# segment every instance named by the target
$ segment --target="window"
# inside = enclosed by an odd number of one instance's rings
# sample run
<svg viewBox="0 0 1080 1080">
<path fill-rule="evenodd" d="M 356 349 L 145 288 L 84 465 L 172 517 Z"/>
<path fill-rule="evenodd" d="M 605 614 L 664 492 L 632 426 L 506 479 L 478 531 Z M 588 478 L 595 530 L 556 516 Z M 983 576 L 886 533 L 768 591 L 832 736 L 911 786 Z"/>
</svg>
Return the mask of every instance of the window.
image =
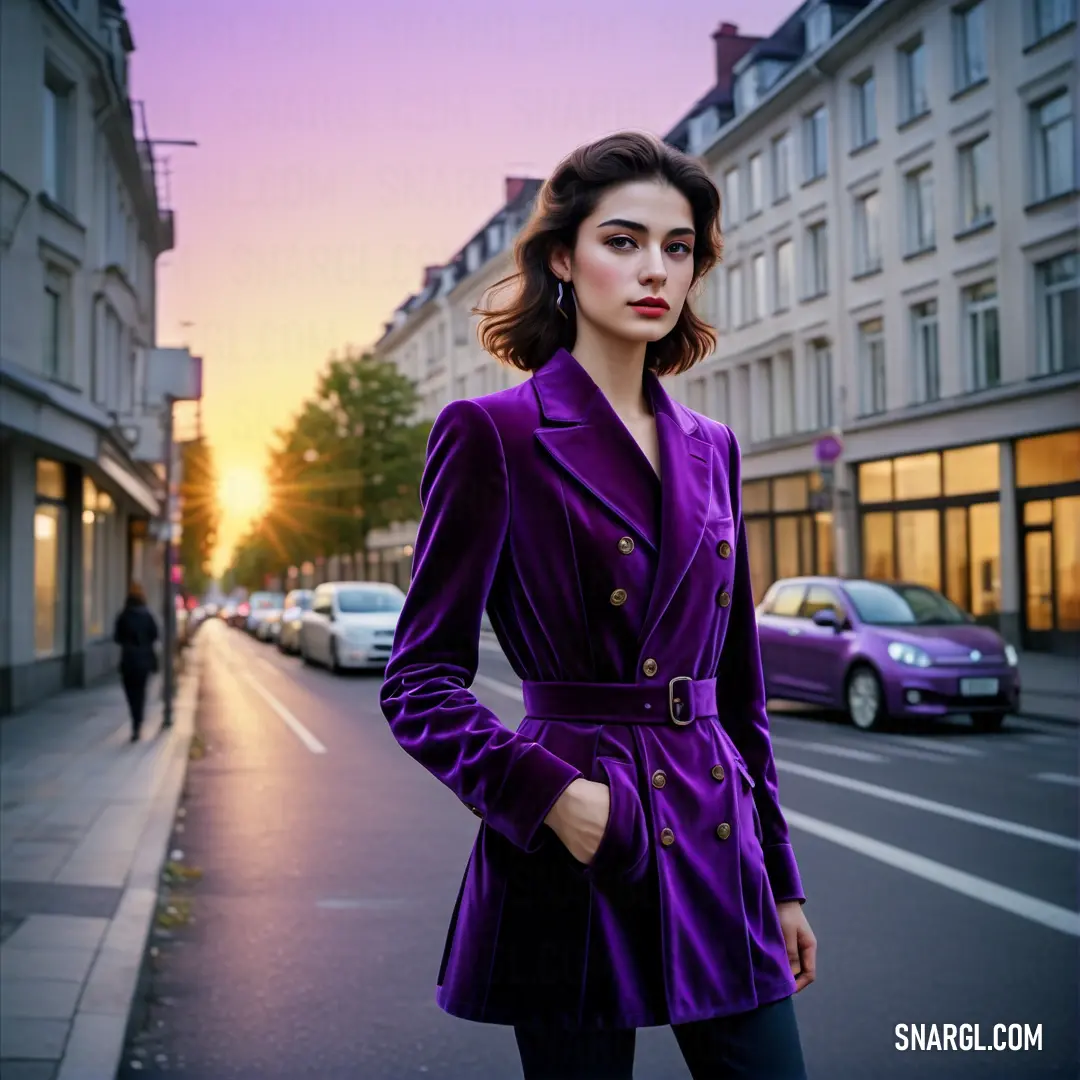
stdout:
<svg viewBox="0 0 1080 1080">
<path fill-rule="evenodd" d="M 758 153 L 751 156 L 749 160 L 749 198 L 748 217 L 761 212 L 764 204 L 764 177 L 762 155 Z"/>
<path fill-rule="evenodd" d="M 739 172 L 737 167 L 728 170 L 725 175 L 724 191 L 727 210 L 727 227 L 731 228 L 737 224 L 740 216 L 739 197 Z"/>
<path fill-rule="evenodd" d="M 895 580 L 895 552 L 893 522 L 893 514 L 889 512 L 876 512 L 864 515 L 862 520 L 863 560 L 863 577 L 875 580 Z"/>
<path fill-rule="evenodd" d="M 105 633 L 110 579 L 111 534 L 114 526 L 115 505 L 108 493 L 97 488 L 90 478 L 84 478 L 82 523 L 83 529 L 83 557 L 84 627 L 86 640 L 100 637 Z"/>
<path fill-rule="evenodd" d="M 872 69 L 857 78 L 851 83 L 852 115 L 852 149 L 857 150 L 875 142 L 877 138 L 876 115 L 876 87 Z"/>
<path fill-rule="evenodd" d="M 66 497 L 66 483 L 63 466 L 57 462 L 39 459 L 36 465 L 36 493 L 34 521 L 34 586 L 35 652 L 38 657 L 54 655 L 62 651 L 64 646 L 63 585 L 66 578 L 66 538 L 67 534 Z"/>
<path fill-rule="evenodd" d="M 73 124 L 74 116 L 72 83 L 51 71 L 46 73 L 43 90 L 43 178 L 42 189 L 53 202 L 68 209 L 72 209 L 73 193 Z"/>
<path fill-rule="evenodd" d="M 993 164 L 990 155 L 990 136 L 985 136 L 976 141 L 961 147 L 959 153 L 960 203 L 961 229 L 973 229 L 991 222 L 994 216 L 989 187 Z"/>
<path fill-rule="evenodd" d="M 713 401 L 712 416 L 723 423 L 728 423 L 730 416 L 730 398 L 729 377 L 727 372 L 716 372 L 713 377 Z"/>
<path fill-rule="evenodd" d="M 838 621 L 842 623 L 847 617 L 844 609 L 837 596 L 829 589 L 820 585 L 811 585 L 807 593 L 801 612 L 803 617 L 812 618 L 821 610 L 830 610 L 835 613 Z"/>
<path fill-rule="evenodd" d="M 1074 183 L 1074 140 L 1072 107 L 1069 92 L 1064 90 L 1036 104 L 1031 108 L 1033 138 L 1033 191 L 1035 202 L 1073 191 Z"/>
<path fill-rule="evenodd" d="M 934 206 L 933 201 L 933 175 L 931 167 L 927 166 L 906 174 L 905 187 L 907 218 L 907 254 L 912 255 L 933 249 L 935 241 Z"/>
<path fill-rule="evenodd" d="M 926 58 L 924 41 L 921 36 L 908 43 L 899 50 L 900 123 L 904 124 L 920 117 L 929 111 L 929 106 L 926 81 Z"/>
<path fill-rule="evenodd" d="M 782 437 L 792 434 L 794 430 L 795 405 L 793 359 L 790 353 L 782 353 L 772 359 L 772 433 L 774 437 Z"/>
<path fill-rule="evenodd" d="M 821 106 L 803 118 L 803 150 L 804 182 L 809 182 L 824 177 L 827 171 L 827 112 L 825 106 Z"/>
<path fill-rule="evenodd" d="M 818 222 L 808 227 L 806 234 L 806 297 L 810 299 L 824 295 L 828 292 L 827 229 L 825 222 Z"/>
<path fill-rule="evenodd" d="M 954 78 L 956 91 L 962 91 L 985 80 L 988 76 L 986 49 L 985 10 L 986 4 L 980 0 L 953 10 L 953 36 L 955 73 Z"/>
<path fill-rule="evenodd" d="M 858 468 L 859 503 L 883 503 L 893 501 L 893 463 L 891 459 L 861 463 Z"/>
<path fill-rule="evenodd" d="M 912 336 L 915 380 L 914 378 L 913 400 L 916 404 L 940 400 L 939 330 L 937 300 L 931 300 L 912 307 Z"/>
<path fill-rule="evenodd" d="M 901 501 L 941 497 L 941 457 L 936 451 L 922 454 L 909 455 L 893 459 L 894 500 Z"/>
<path fill-rule="evenodd" d="M 44 270 L 42 361 L 45 376 L 55 379 L 64 379 L 70 377 L 70 276 L 58 267 L 47 263 Z"/>
<path fill-rule="evenodd" d="M 827 43 L 832 33 L 831 10 L 829 3 L 819 3 L 807 16 L 805 21 L 806 47 L 806 52 L 813 52 Z"/>
<path fill-rule="evenodd" d="M 773 201 L 777 202 L 789 196 L 791 185 L 791 159 L 792 137 L 789 131 L 773 139 L 772 144 L 772 167 Z"/>
<path fill-rule="evenodd" d="M 943 458 L 944 495 L 951 496 L 996 492 L 1000 490 L 1000 449 L 998 443 L 988 443 L 980 445 L 944 451 Z"/>
<path fill-rule="evenodd" d="M 901 580 L 936 590 L 941 588 L 940 512 L 936 509 L 902 511 L 896 514 L 898 576 Z"/>
<path fill-rule="evenodd" d="M 810 424 L 812 430 L 823 430 L 833 426 L 833 405 L 831 351 L 827 341 L 815 341 L 810 343 L 808 351 L 809 369 L 811 383 L 809 398 L 811 410 Z"/>
<path fill-rule="evenodd" d="M 1080 257 L 1075 251 L 1044 262 L 1036 266 L 1038 301 L 1038 324 L 1039 342 L 1038 369 L 1040 374 L 1047 374 L 1080 368 Z"/>
<path fill-rule="evenodd" d="M 766 257 L 764 253 L 753 255 L 752 262 L 751 299 L 752 320 L 758 320 L 765 318 L 767 311 L 767 276 Z"/>
<path fill-rule="evenodd" d="M 776 253 L 775 311 L 780 312 L 791 308 L 793 290 L 794 268 L 794 249 L 792 240 L 787 240 L 776 246 Z"/>
<path fill-rule="evenodd" d="M 1032 44 L 1036 43 L 1071 24 L 1076 19 L 1075 0 L 1033 0 L 1032 25 L 1033 35 Z"/>
<path fill-rule="evenodd" d="M 702 415 L 706 412 L 706 380 L 702 377 L 690 381 L 687 388 L 688 392 L 688 407 Z"/>
<path fill-rule="evenodd" d="M 876 191 L 855 200 L 855 228 L 854 233 L 856 246 L 855 259 L 856 275 L 868 274 L 881 269 L 881 260 L 880 196 Z"/>
<path fill-rule="evenodd" d="M 989 280 L 964 291 L 965 335 L 969 388 L 976 391 L 996 386 L 1001 383 L 998 325 L 998 301 L 995 281 Z"/>
<path fill-rule="evenodd" d="M 774 595 L 769 598 L 766 608 L 766 614 L 784 617 L 795 617 L 799 614 L 807 588 L 806 584 L 791 584 L 780 586 Z"/>
<path fill-rule="evenodd" d="M 858 328 L 861 377 L 860 381 L 861 403 L 861 411 L 864 416 L 882 413 L 886 410 L 886 379 L 883 324 L 883 319 L 875 319 L 861 323 Z"/>
<path fill-rule="evenodd" d="M 773 437 L 773 371 L 771 358 L 765 358 L 756 365 L 758 381 L 757 390 L 752 404 L 753 410 L 753 441 L 758 442 L 766 441 Z"/>
<path fill-rule="evenodd" d="M 729 325 L 733 328 L 741 327 L 745 321 L 745 316 L 742 292 L 742 265 L 730 266 L 727 273 L 728 297 L 728 317 Z"/>
<path fill-rule="evenodd" d="M 1080 431 L 1074 430 L 1018 440 L 1016 444 L 1016 482 L 1018 487 L 1041 487 L 1074 482 L 1080 479 Z"/>
</svg>

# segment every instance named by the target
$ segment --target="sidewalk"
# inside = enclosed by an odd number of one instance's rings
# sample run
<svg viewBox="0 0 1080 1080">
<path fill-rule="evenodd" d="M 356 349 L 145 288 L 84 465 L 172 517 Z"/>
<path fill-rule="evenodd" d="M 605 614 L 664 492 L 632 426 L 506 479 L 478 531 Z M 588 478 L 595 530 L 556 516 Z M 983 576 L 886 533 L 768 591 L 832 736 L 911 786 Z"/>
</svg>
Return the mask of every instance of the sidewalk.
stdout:
<svg viewBox="0 0 1080 1080">
<path fill-rule="evenodd" d="M 1020 659 L 1021 689 L 1021 715 L 1061 722 L 1080 724 L 1080 657 L 1024 652 Z"/>
<path fill-rule="evenodd" d="M 127 1024 L 157 903 L 160 876 L 185 775 L 196 708 L 200 662 L 197 643 L 185 652 L 186 671 L 179 677 L 172 730 L 161 733 L 160 678 L 151 683 L 142 741 L 132 745 L 126 706 L 119 682 L 62 694 L 0 724 L 0 1074 L 7 1080 L 114 1080 L 123 1049 Z"/>
</svg>

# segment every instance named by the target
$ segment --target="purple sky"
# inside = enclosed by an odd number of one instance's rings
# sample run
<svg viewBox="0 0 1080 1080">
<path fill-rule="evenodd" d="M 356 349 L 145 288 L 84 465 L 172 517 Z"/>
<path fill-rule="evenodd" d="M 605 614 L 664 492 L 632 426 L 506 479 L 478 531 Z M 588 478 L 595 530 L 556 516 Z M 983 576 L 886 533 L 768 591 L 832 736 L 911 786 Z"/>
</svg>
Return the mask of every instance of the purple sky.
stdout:
<svg viewBox="0 0 1080 1080">
<path fill-rule="evenodd" d="M 642 0 L 585 0 L 581 3 L 407 0 L 126 0 L 136 48 L 132 61 L 132 96 L 145 102 L 151 137 L 198 140 L 196 149 L 160 148 L 168 163 L 178 246 L 159 261 L 159 345 L 185 343 L 204 357 L 204 422 L 230 493 L 242 492 L 246 475 L 263 470 L 267 443 L 313 389 L 316 374 L 335 349 L 373 344 L 395 306 L 419 286 L 423 265 L 445 262 L 501 204 L 505 174 L 545 176 L 572 147 L 622 127 L 666 132 L 715 81 L 712 34 L 721 21 L 734 22 L 744 34 L 768 35 L 797 6 L 794 0 L 684 0 L 659 4 Z M 217 563 L 223 566 L 251 511 L 238 507 L 225 518 Z"/>
</svg>

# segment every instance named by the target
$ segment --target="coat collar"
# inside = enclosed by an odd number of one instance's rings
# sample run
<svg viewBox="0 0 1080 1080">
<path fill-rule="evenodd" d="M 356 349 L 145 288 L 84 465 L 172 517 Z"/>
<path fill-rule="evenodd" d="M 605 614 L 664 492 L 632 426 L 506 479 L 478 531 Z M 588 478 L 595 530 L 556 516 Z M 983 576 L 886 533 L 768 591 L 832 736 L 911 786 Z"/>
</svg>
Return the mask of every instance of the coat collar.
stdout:
<svg viewBox="0 0 1080 1080">
<path fill-rule="evenodd" d="M 703 437 L 696 415 L 671 398 L 653 372 L 644 373 L 645 388 L 656 419 L 662 477 L 659 481 L 636 442 L 588 373 L 566 349 L 560 349 L 532 378 L 545 422 L 534 433 L 553 459 L 610 510 L 645 543 L 659 551 L 658 569 L 640 637 L 643 645 L 661 619 L 700 544 L 712 498 L 713 445 Z M 660 543 L 653 525 L 657 483 L 660 487 Z"/>
</svg>

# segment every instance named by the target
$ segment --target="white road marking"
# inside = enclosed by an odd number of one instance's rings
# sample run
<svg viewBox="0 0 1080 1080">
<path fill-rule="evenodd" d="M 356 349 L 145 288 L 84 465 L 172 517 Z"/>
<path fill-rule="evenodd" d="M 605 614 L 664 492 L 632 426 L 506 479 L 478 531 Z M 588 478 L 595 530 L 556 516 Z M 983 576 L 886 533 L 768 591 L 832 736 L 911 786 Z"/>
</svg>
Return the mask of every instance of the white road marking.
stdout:
<svg viewBox="0 0 1080 1080">
<path fill-rule="evenodd" d="M 774 744 L 787 745 L 801 749 L 861 761 L 875 763 L 883 763 L 888 761 L 887 757 L 877 753 L 833 744 L 825 742 L 818 742 L 780 735 L 773 734 L 771 740 Z"/>
<path fill-rule="evenodd" d="M 1067 785 L 1069 786 L 1080 787 L 1080 777 L 1072 775 L 1048 772 L 1035 774 L 1034 778 L 1042 781 Z"/>
<path fill-rule="evenodd" d="M 1014 741 L 1021 744 L 1045 746 L 1060 746 L 1065 744 L 1070 741 L 1059 735 L 1046 734 L 1033 732 L 1020 734 Z"/>
<path fill-rule="evenodd" d="M 311 752 L 317 754 L 325 754 L 327 749 L 276 697 L 259 684 L 256 678 L 247 672 L 243 672 L 242 676 L 251 686 L 269 705 Z"/>
<path fill-rule="evenodd" d="M 473 685 L 478 684 L 523 704 L 524 696 L 520 685 L 516 686 L 477 673 L 473 680 Z"/>
<path fill-rule="evenodd" d="M 901 746 L 891 743 L 887 746 L 888 754 L 911 759 L 941 764 L 954 765 L 957 761 L 956 757 L 918 749 L 913 747 Z"/>
<path fill-rule="evenodd" d="M 889 788 L 792 762 L 776 759 L 777 767 L 790 773 L 891 802 L 1031 840 L 1074 851 L 1080 851 L 1080 840 L 1070 837 L 954 806 Z"/>
<path fill-rule="evenodd" d="M 955 754 L 959 756 L 978 757 L 984 756 L 985 752 L 979 749 L 957 744 L 955 737 L 945 738 L 920 738 L 912 736 L 897 736 L 894 740 L 886 736 L 886 740 L 897 745 L 910 745 L 940 753 Z"/>
<path fill-rule="evenodd" d="M 1080 937 L 1080 914 L 900 848 L 785 807 L 784 816 L 789 825 L 896 868 L 907 873 L 942 886 L 973 899 L 1075 937 Z"/>
</svg>

